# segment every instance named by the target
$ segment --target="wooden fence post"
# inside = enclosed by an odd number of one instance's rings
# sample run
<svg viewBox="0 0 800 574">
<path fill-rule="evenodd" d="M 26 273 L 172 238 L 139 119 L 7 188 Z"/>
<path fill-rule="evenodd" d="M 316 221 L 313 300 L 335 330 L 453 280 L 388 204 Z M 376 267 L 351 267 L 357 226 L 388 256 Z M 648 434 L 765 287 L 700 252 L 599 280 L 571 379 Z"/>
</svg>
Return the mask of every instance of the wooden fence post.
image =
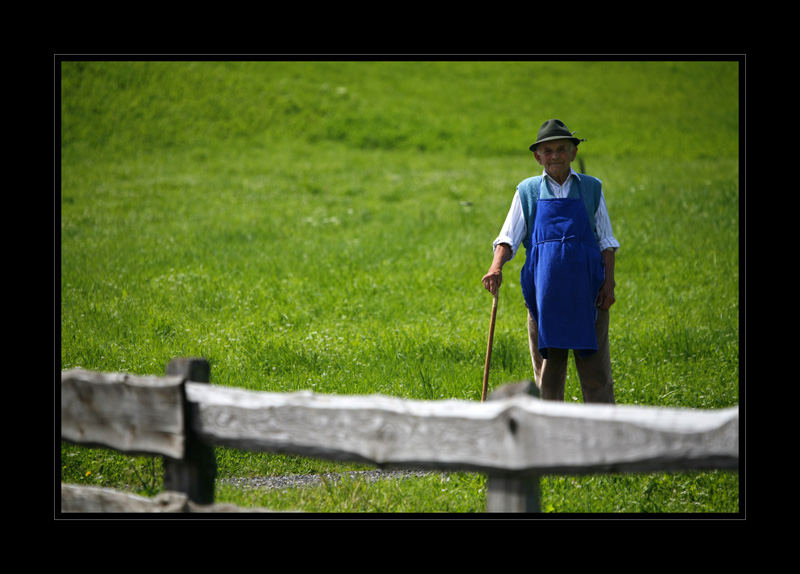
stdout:
<svg viewBox="0 0 800 574">
<path fill-rule="evenodd" d="M 488 474 L 487 482 L 486 512 L 540 512 L 540 474 L 502 473 Z M 497 400 L 524 394 L 539 397 L 538 387 L 531 381 L 521 381 L 523 382 L 503 385 L 489 395 L 488 400 Z"/>
<path fill-rule="evenodd" d="M 216 473 L 216 464 L 214 448 L 200 441 L 192 429 L 192 411 L 187 400 L 184 385 L 183 392 L 184 418 L 186 441 L 185 456 L 181 460 L 164 457 L 164 490 L 185 493 L 190 500 L 198 504 L 212 504 L 214 500 L 214 493 Z M 203 358 L 175 358 L 169 362 L 166 368 L 166 374 L 182 376 L 186 382 L 208 383 L 210 379 L 210 364 Z"/>
<path fill-rule="evenodd" d="M 487 482 L 487 512 L 524 512 L 529 513 L 540 512 L 540 475 L 489 475 Z"/>
</svg>

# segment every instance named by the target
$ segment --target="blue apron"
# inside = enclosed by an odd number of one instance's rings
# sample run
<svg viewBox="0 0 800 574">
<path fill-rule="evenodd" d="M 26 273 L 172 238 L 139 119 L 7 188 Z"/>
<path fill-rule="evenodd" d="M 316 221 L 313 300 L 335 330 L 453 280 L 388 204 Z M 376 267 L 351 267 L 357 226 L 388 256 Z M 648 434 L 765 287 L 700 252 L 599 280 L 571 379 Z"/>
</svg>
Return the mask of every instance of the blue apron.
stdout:
<svg viewBox="0 0 800 574">
<path fill-rule="evenodd" d="M 542 187 L 546 184 L 542 177 L 534 221 L 530 233 L 530 244 L 521 275 L 522 290 L 526 304 L 538 326 L 538 345 L 541 355 L 547 359 L 547 348 L 573 349 L 584 355 L 596 351 L 598 347 L 595 329 L 597 295 L 605 277 L 605 271 L 598 245 L 588 217 L 579 187 L 579 198 L 542 198 Z"/>
</svg>

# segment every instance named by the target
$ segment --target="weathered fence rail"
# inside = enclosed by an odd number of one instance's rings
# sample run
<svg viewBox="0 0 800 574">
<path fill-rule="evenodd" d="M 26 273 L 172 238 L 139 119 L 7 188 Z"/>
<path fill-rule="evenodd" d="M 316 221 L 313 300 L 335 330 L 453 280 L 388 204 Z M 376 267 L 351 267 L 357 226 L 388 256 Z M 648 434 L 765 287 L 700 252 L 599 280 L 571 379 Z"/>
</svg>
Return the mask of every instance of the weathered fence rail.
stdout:
<svg viewBox="0 0 800 574">
<path fill-rule="evenodd" d="M 281 393 L 258 392 L 208 384 L 208 364 L 200 359 L 177 359 L 168 365 L 166 377 L 149 377 L 91 372 L 77 369 L 62 372 L 61 395 L 62 438 L 73 443 L 109 447 L 125 453 L 164 456 L 164 495 L 158 501 L 133 500 L 134 508 L 155 511 L 229 511 L 233 508 L 212 504 L 215 473 L 213 446 L 292 454 L 343 461 L 361 461 L 381 466 L 482 472 L 488 474 L 487 511 L 537 511 L 539 475 L 565 473 L 639 472 L 721 469 L 739 470 L 738 407 L 710 410 L 576 404 L 540 400 L 524 393 L 483 402 L 459 400 L 421 401 L 379 396 L 350 396 L 315 394 L 309 392 Z M 105 507 L 119 512 L 120 498 L 104 489 L 96 493 L 65 485 L 62 489 L 62 511 L 94 509 Z"/>
</svg>

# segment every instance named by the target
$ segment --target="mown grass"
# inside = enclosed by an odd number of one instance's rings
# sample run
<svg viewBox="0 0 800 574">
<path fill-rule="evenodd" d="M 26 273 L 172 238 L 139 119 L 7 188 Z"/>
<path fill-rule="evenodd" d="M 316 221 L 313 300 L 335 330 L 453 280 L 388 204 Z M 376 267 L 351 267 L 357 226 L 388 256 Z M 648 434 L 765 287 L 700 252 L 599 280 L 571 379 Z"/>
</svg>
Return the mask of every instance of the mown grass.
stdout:
<svg viewBox="0 0 800 574">
<path fill-rule="evenodd" d="M 622 246 L 617 258 L 617 304 L 612 308 L 611 347 L 618 403 L 703 408 L 729 407 L 739 402 L 739 273 L 738 68 L 735 62 L 62 62 L 61 67 L 61 163 L 60 224 L 61 367 L 160 375 L 175 356 L 203 356 L 211 362 L 211 382 L 257 390 L 389 395 L 425 399 L 479 399 L 490 299 L 479 283 L 491 259 L 491 242 L 504 219 L 516 183 L 541 170 L 526 149 L 542 120 L 558 116 L 588 141 L 580 147 L 588 172 L 603 179 L 615 233 Z M 545 477 L 542 490 L 543 509 L 558 512 L 736 512 L 740 504 L 736 472 L 618 476 Z M 237 493 L 219 487 L 218 499 L 331 512 L 476 512 L 485 506 L 482 477 L 459 477 L 443 489 L 435 478 L 287 493 Z M 61 480 L 123 487 L 151 494 L 159 489 L 159 462 L 62 444 Z M 495 333 L 491 386 L 532 377 L 518 280 L 523 252 L 507 265 Z M 300 458 L 216 449 L 220 477 L 316 472 L 363 467 Z M 581 400 L 573 367 L 568 374 L 567 400 Z"/>
</svg>

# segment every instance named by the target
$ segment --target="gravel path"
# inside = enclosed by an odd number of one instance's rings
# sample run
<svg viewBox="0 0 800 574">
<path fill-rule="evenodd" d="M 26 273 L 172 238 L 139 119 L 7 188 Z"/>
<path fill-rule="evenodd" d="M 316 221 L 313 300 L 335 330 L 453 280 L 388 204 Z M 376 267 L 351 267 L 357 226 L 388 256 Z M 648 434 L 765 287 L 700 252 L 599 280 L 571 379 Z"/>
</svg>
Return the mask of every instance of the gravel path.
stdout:
<svg viewBox="0 0 800 574">
<path fill-rule="evenodd" d="M 271 488 L 275 489 L 317 485 L 322 484 L 325 480 L 334 481 L 340 480 L 344 477 L 355 479 L 361 478 L 370 481 L 389 479 L 405 478 L 429 475 L 433 473 L 429 471 L 399 470 L 395 471 L 371 470 L 369 471 L 354 471 L 343 473 L 332 473 L 318 474 L 256 477 L 223 479 L 219 482 L 231 484 L 237 487 L 262 488 Z"/>
</svg>

